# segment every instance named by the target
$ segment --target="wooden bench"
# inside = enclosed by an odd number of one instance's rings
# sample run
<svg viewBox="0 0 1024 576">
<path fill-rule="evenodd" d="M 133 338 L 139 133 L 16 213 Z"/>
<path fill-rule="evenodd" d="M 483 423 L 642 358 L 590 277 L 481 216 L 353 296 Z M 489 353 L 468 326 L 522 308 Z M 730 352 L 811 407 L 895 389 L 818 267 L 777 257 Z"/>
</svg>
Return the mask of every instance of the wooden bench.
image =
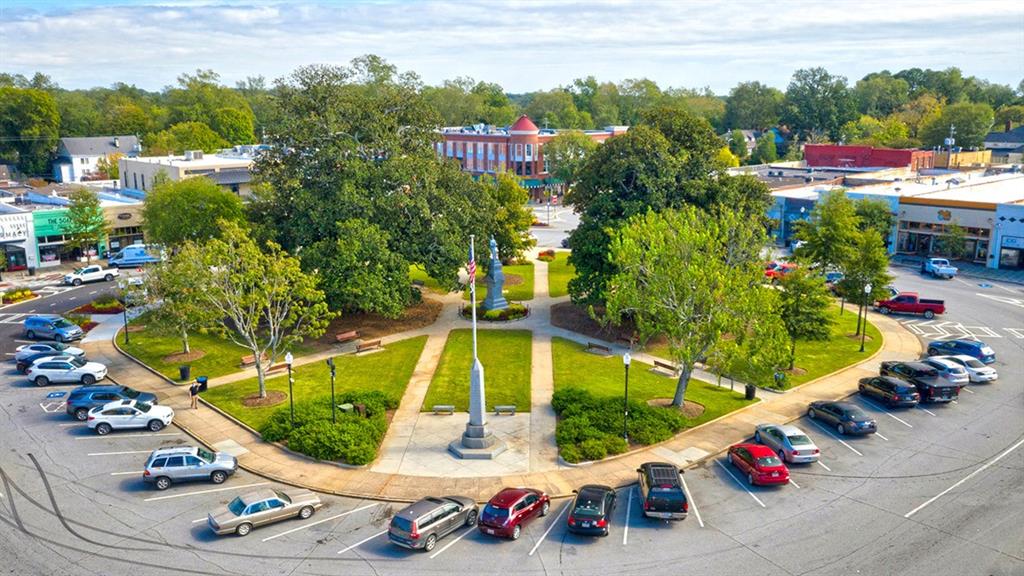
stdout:
<svg viewBox="0 0 1024 576">
<path fill-rule="evenodd" d="M 654 364 L 655 368 L 661 368 L 669 371 L 673 375 L 678 372 L 678 367 L 671 363 L 665 362 L 658 360 L 654 360 Z"/>
<path fill-rule="evenodd" d="M 454 405 L 435 405 L 432 407 L 434 415 L 445 414 L 450 415 L 454 415 L 455 408 Z"/>
<path fill-rule="evenodd" d="M 268 368 L 267 372 L 271 372 L 279 370 L 282 370 L 287 368 L 287 363 L 281 363 L 272 365 Z"/>
<path fill-rule="evenodd" d="M 254 366 L 256 363 L 255 355 L 247 355 L 241 357 L 240 365 L 243 367 Z M 261 361 L 266 361 L 267 357 L 266 353 L 261 355 Z"/>
<path fill-rule="evenodd" d="M 592 342 L 588 342 L 586 346 L 586 351 L 598 351 L 605 354 L 611 354 L 611 349 L 609 346 Z"/>
<path fill-rule="evenodd" d="M 335 337 L 337 343 L 343 343 L 351 341 L 359 338 L 359 332 L 354 330 L 336 334 Z"/>
<path fill-rule="evenodd" d="M 514 416 L 516 412 L 516 405 L 494 405 L 495 415 L 499 415 L 505 413 Z"/>
<path fill-rule="evenodd" d="M 356 353 L 360 353 L 376 349 L 382 348 L 382 339 L 370 340 L 372 341 L 361 342 L 357 344 Z"/>
<path fill-rule="evenodd" d="M 635 345 L 637 341 L 637 337 L 628 337 L 630 338 L 620 336 L 616 340 L 617 342 L 621 342 L 627 345 L 630 349 Z"/>
</svg>

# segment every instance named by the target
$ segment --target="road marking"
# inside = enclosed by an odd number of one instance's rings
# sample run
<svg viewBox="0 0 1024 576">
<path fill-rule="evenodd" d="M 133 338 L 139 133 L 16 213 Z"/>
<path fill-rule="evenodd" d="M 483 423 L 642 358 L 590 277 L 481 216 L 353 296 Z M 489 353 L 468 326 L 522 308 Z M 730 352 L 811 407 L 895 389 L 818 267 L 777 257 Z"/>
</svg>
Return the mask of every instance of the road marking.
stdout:
<svg viewBox="0 0 1024 576">
<path fill-rule="evenodd" d="M 815 420 L 809 420 L 821 429 L 831 437 L 836 440 L 859 456 L 863 456 L 863 454 L 840 438 L 826 428 Z"/>
<path fill-rule="evenodd" d="M 907 422 L 885 410 L 885 409 L 864 397 L 861 397 L 861 400 L 899 422 L 905 425 L 910 428 L 913 428 L 913 426 Z"/>
<path fill-rule="evenodd" d="M 141 474 L 144 472 L 142 471 L 128 471 L 126 472 L 118 472 L 110 473 L 111 476 L 117 476 L 136 475 Z"/>
<path fill-rule="evenodd" d="M 981 332 L 983 336 L 986 336 L 992 338 L 1003 338 L 1000 334 L 990 328 L 983 326 L 964 326 L 965 330 L 971 331 L 972 336 L 976 336 L 975 331 Z"/>
<path fill-rule="evenodd" d="M 1004 328 L 1004 330 L 1010 333 L 1015 337 L 1019 339 L 1024 339 L 1024 329 L 1012 328 Z"/>
<path fill-rule="evenodd" d="M 1024 299 L 1012 298 L 987 294 L 976 293 L 976 295 L 981 297 L 990 299 L 999 302 L 1022 308 L 1024 308 Z"/>
<path fill-rule="evenodd" d="M 89 453 L 86 455 L 91 457 L 98 456 L 120 455 L 137 454 L 148 454 L 152 452 L 152 450 L 139 450 L 135 451 L 127 451 L 111 452 Z"/>
<path fill-rule="evenodd" d="M 631 505 L 633 498 L 635 489 L 629 489 L 629 496 L 627 500 L 627 504 L 626 515 L 624 523 L 623 538 L 623 546 L 627 545 L 628 541 L 629 522 L 631 511 Z"/>
<path fill-rule="evenodd" d="M 367 542 L 371 540 L 387 533 L 389 531 L 385 530 L 373 535 L 357 543 L 343 549 L 337 552 L 337 554 L 342 554 Z"/>
<path fill-rule="evenodd" d="M 543 542 L 554 527 L 558 522 L 559 519 L 567 510 L 572 503 L 570 499 L 563 507 L 552 521 L 548 527 L 538 540 L 527 556 L 532 556 Z"/>
<path fill-rule="evenodd" d="M 33 344 L 36 342 L 32 340 L 17 340 L 16 338 L 15 342 L 18 343 L 29 344 Z"/>
<path fill-rule="evenodd" d="M 208 519 L 209 518 L 206 517 L 202 518 L 191 521 L 192 524 L 194 524 L 207 521 Z"/>
<path fill-rule="evenodd" d="M 173 432 L 171 433 L 149 433 L 127 434 L 123 434 L 114 436 L 104 435 L 89 436 L 75 437 L 75 440 L 100 439 L 115 438 L 145 437 L 175 436 L 180 436 L 181 432 Z"/>
<path fill-rule="evenodd" d="M 816 462 L 826 470 L 831 472 L 832 470 L 820 460 L 816 461 Z"/>
<path fill-rule="evenodd" d="M 77 299 L 77 296 L 72 296 L 67 300 L 72 301 Z"/>
<path fill-rule="evenodd" d="M 1024 438 L 970 474 L 937 495 L 929 499 L 903 516 L 909 518 L 916 513 L 929 505 L 967 481 L 979 473 L 985 470 L 1013 451 L 1020 447 L 1024 442 Z"/>
<path fill-rule="evenodd" d="M 58 304 L 56 303 L 53 303 L 49 304 L 49 308 L 50 306 L 51 308 L 56 306 Z"/>
<path fill-rule="evenodd" d="M 958 404 L 958 401 L 956 400 L 951 400 L 952 403 L 957 404 Z"/>
<path fill-rule="evenodd" d="M 89 291 L 89 295 L 92 295 L 98 293 L 96 292 L 98 291 L 94 290 L 90 292 Z"/>
<path fill-rule="evenodd" d="M 698 509 L 692 496 L 692 494 L 686 483 L 685 479 L 681 477 L 682 483 L 689 505 L 693 510 L 696 517 L 701 528 L 704 528 L 704 524 L 701 517 Z"/>
<path fill-rule="evenodd" d="M 742 483 L 721 461 L 715 459 L 715 462 L 721 466 L 724 471 L 746 492 L 763 508 L 766 508 L 765 504 Z"/>
<path fill-rule="evenodd" d="M 145 502 L 157 501 L 203 494 L 212 493 L 230 490 L 240 490 L 240 489 L 266 485 L 271 484 L 268 482 L 260 482 L 243 485 L 195 491 L 156 497 L 152 497 L 144 499 Z"/>
<path fill-rule="evenodd" d="M 265 542 L 296 532 L 339 518 L 346 516 L 353 513 L 379 505 L 376 503 L 372 503 L 367 505 L 340 513 L 321 520 L 282 532 L 263 539 L 262 542 Z"/>
<path fill-rule="evenodd" d="M 65 400 L 60 402 L 54 402 L 40 403 L 39 405 L 44 412 L 49 413 L 55 413 L 61 411 L 66 405 Z"/>
<path fill-rule="evenodd" d="M 463 533 L 440 549 L 435 552 L 428 557 L 432 559 L 436 557 L 465 537 L 471 533 L 476 531 L 474 527 L 468 527 Z"/>
<path fill-rule="evenodd" d="M 960 390 L 971 394 L 972 394 L 976 393 L 972 390 L 971 390 L 965 386 Z"/>
<path fill-rule="evenodd" d="M 876 436 L 884 440 L 884 441 L 888 441 L 888 438 L 887 438 L 881 434 L 876 431 L 874 434 Z"/>
<path fill-rule="evenodd" d="M 60 427 L 65 427 L 78 426 L 82 425 L 82 422 L 76 422 L 72 423 L 64 423 L 57 425 Z"/>
<path fill-rule="evenodd" d="M 793 481 L 791 477 L 789 480 L 789 483 L 796 487 L 798 489 L 800 489 L 800 486 L 794 481 Z"/>
</svg>

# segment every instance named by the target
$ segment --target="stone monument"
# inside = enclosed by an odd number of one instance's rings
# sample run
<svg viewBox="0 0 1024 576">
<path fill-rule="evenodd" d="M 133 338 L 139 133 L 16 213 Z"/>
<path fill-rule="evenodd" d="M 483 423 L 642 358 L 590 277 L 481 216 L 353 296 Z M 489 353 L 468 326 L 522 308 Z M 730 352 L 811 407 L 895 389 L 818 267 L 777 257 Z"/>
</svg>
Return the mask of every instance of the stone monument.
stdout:
<svg viewBox="0 0 1024 576">
<path fill-rule="evenodd" d="M 504 277 L 502 265 L 498 255 L 498 248 L 495 240 L 492 236 L 489 243 L 491 257 L 488 272 L 486 278 L 486 283 L 488 290 L 487 295 L 482 305 L 483 310 L 501 310 L 508 307 L 508 303 L 503 294 Z"/>
</svg>

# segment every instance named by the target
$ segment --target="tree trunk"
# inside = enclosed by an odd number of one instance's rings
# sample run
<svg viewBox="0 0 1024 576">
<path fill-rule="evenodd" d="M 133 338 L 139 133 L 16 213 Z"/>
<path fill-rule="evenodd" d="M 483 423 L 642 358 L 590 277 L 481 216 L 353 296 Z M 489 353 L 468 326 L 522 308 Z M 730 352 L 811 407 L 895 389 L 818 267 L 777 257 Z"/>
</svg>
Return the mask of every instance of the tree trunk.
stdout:
<svg viewBox="0 0 1024 576">
<path fill-rule="evenodd" d="M 789 370 L 794 370 L 795 361 L 796 339 L 791 337 L 791 354 Z"/>
<path fill-rule="evenodd" d="M 855 335 L 859 335 L 860 334 L 861 326 L 861 317 L 863 306 L 863 304 L 858 304 L 858 308 L 857 325 L 855 333 Z"/>
<path fill-rule="evenodd" d="M 683 407 L 685 394 L 693 369 L 693 365 L 692 364 L 687 364 L 682 367 L 680 376 L 677 382 L 677 386 L 672 405 L 676 407 Z"/>
<path fill-rule="evenodd" d="M 256 365 L 258 382 L 259 398 L 266 398 L 265 376 L 264 371 L 264 367 L 258 350 L 254 354 L 257 359 Z"/>
<path fill-rule="evenodd" d="M 841 299 L 841 310 L 840 314 L 842 315 L 845 310 L 845 296 L 842 296 Z"/>
<path fill-rule="evenodd" d="M 183 354 L 190 354 L 190 347 L 188 333 L 186 329 L 182 328 L 181 333 L 181 337 L 183 348 Z"/>
</svg>

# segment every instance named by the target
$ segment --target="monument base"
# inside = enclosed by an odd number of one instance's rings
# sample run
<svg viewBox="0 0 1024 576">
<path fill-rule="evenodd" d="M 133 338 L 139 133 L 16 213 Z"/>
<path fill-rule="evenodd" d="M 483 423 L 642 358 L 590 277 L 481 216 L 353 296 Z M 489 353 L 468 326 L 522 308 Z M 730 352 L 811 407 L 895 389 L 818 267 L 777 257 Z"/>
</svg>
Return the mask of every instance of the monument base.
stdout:
<svg viewBox="0 0 1024 576">
<path fill-rule="evenodd" d="M 448 446 L 448 450 L 454 455 L 461 459 L 470 460 L 490 460 L 495 458 L 506 450 L 507 447 L 504 442 L 493 439 L 489 446 L 480 448 L 471 448 L 464 445 L 462 439 L 458 439 L 451 442 Z"/>
</svg>

